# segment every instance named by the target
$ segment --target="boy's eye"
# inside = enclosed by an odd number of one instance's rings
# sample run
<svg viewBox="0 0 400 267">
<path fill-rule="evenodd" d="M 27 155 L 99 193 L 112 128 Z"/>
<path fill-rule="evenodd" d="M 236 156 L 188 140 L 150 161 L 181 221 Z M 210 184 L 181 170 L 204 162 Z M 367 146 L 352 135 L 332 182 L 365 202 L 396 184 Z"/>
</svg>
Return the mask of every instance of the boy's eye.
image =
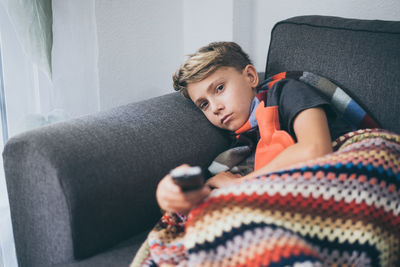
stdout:
<svg viewBox="0 0 400 267">
<path fill-rule="evenodd" d="M 199 106 L 200 109 L 203 110 L 207 107 L 208 103 L 209 102 L 202 102 Z"/>
<path fill-rule="evenodd" d="M 218 91 L 222 91 L 224 89 L 224 85 L 223 84 L 219 85 L 216 89 Z"/>
</svg>

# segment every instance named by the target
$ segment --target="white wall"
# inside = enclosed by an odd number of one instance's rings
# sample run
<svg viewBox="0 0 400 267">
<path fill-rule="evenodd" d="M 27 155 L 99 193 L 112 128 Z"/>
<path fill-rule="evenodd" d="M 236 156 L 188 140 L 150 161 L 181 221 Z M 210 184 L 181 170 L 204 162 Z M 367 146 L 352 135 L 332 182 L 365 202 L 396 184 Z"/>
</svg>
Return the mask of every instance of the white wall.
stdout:
<svg viewBox="0 0 400 267">
<path fill-rule="evenodd" d="M 233 40 L 233 29 L 232 25 L 233 19 L 233 0 L 205 0 L 201 1 L 189 0 L 184 1 L 183 18 L 183 34 L 184 54 L 187 55 L 193 53 L 202 46 L 214 41 Z"/>
<path fill-rule="evenodd" d="M 160 95 L 170 92 L 172 87 L 171 74 L 181 61 L 183 49 L 183 18 L 182 14 L 183 0 L 171 0 L 167 1 L 153 0 L 142 1 L 128 0 L 111 1 L 107 0 L 96 0 L 96 17 L 99 51 L 98 63 L 99 73 L 99 89 L 101 109 L 106 109 L 111 107 Z"/>
<path fill-rule="evenodd" d="M 94 8 L 96 0 L 66 0 L 64 1 L 52 1 L 53 5 L 53 49 L 52 53 L 53 59 L 53 87 L 52 91 L 53 95 L 52 100 L 54 108 L 60 108 L 64 110 L 70 118 L 98 111 L 100 106 L 99 102 L 98 67 L 98 46 L 96 28 L 95 10 Z"/>
<path fill-rule="evenodd" d="M 308 15 L 326 15 L 365 19 L 375 19 L 400 20 L 400 0 L 394 0 L 296 0 L 267 1 L 263 0 L 202 0 L 172 0 L 168 1 L 156 0 L 142 1 L 134 0 L 96 0 L 96 17 L 99 51 L 98 65 L 99 69 L 99 84 L 100 108 L 103 109 L 172 92 L 171 75 L 185 59 L 185 55 L 189 54 L 212 41 L 231 40 L 239 43 L 249 54 L 258 70 L 264 72 L 271 29 L 276 22 L 293 16 Z"/>
</svg>

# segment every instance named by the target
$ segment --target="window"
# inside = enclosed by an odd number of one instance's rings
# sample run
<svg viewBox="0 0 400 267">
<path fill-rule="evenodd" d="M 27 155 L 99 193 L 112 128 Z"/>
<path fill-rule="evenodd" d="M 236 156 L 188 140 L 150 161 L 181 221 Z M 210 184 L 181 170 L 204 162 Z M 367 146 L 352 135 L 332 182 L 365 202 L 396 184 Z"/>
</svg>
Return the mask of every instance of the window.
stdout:
<svg viewBox="0 0 400 267">
<path fill-rule="evenodd" d="M 3 167 L 3 160 L 1 156 L 0 165 L 0 266 L 5 266 L 9 267 L 18 265 L 16 260 L 12 230 L 7 191 L 5 177 Z M 3 151 L 4 145 L 8 139 L 8 129 L 6 109 L 5 99 L 5 95 L 2 53 L 1 38 L 0 34 L 0 109 L 1 125 L 0 123 L 1 131 L 1 138 L 0 145 L 1 151 Z"/>
</svg>

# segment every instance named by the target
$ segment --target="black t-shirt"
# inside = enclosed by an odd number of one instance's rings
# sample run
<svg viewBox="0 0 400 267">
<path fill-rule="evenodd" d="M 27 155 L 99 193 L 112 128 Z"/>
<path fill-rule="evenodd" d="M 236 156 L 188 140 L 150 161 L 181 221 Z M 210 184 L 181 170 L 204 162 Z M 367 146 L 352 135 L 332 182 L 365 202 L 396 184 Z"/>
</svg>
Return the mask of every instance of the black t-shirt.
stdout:
<svg viewBox="0 0 400 267">
<path fill-rule="evenodd" d="M 328 120 L 328 124 L 332 140 L 334 140 L 341 135 L 346 133 L 352 130 L 351 126 L 346 123 L 336 112 L 331 103 L 327 98 L 315 89 L 308 85 L 293 79 L 285 79 L 275 84 L 274 86 L 278 86 L 274 92 L 280 95 L 274 99 L 278 99 L 279 103 L 274 104 L 278 104 L 279 116 L 281 129 L 286 131 L 297 141 L 293 127 L 293 123 L 296 116 L 302 111 L 310 108 L 321 107 L 324 109 Z"/>
</svg>

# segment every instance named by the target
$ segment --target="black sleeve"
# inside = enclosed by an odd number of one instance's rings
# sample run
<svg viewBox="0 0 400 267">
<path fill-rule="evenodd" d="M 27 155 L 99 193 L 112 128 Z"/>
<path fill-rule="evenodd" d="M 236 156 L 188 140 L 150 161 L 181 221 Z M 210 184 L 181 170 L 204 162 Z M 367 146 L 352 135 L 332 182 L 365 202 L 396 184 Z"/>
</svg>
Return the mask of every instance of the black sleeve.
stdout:
<svg viewBox="0 0 400 267">
<path fill-rule="evenodd" d="M 279 86 L 282 86 L 279 91 L 280 91 L 279 103 L 278 105 L 280 120 L 281 129 L 286 131 L 297 141 L 293 127 L 294 120 L 298 114 L 302 111 L 310 108 L 321 107 L 324 109 L 327 116 L 328 122 L 329 127 L 336 117 L 336 113 L 332 109 L 330 102 L 325 96 L 316 91 L 316 89 L 304 83 L 292 79 L 288 79 L 283 81 Z"/>
</svg>

